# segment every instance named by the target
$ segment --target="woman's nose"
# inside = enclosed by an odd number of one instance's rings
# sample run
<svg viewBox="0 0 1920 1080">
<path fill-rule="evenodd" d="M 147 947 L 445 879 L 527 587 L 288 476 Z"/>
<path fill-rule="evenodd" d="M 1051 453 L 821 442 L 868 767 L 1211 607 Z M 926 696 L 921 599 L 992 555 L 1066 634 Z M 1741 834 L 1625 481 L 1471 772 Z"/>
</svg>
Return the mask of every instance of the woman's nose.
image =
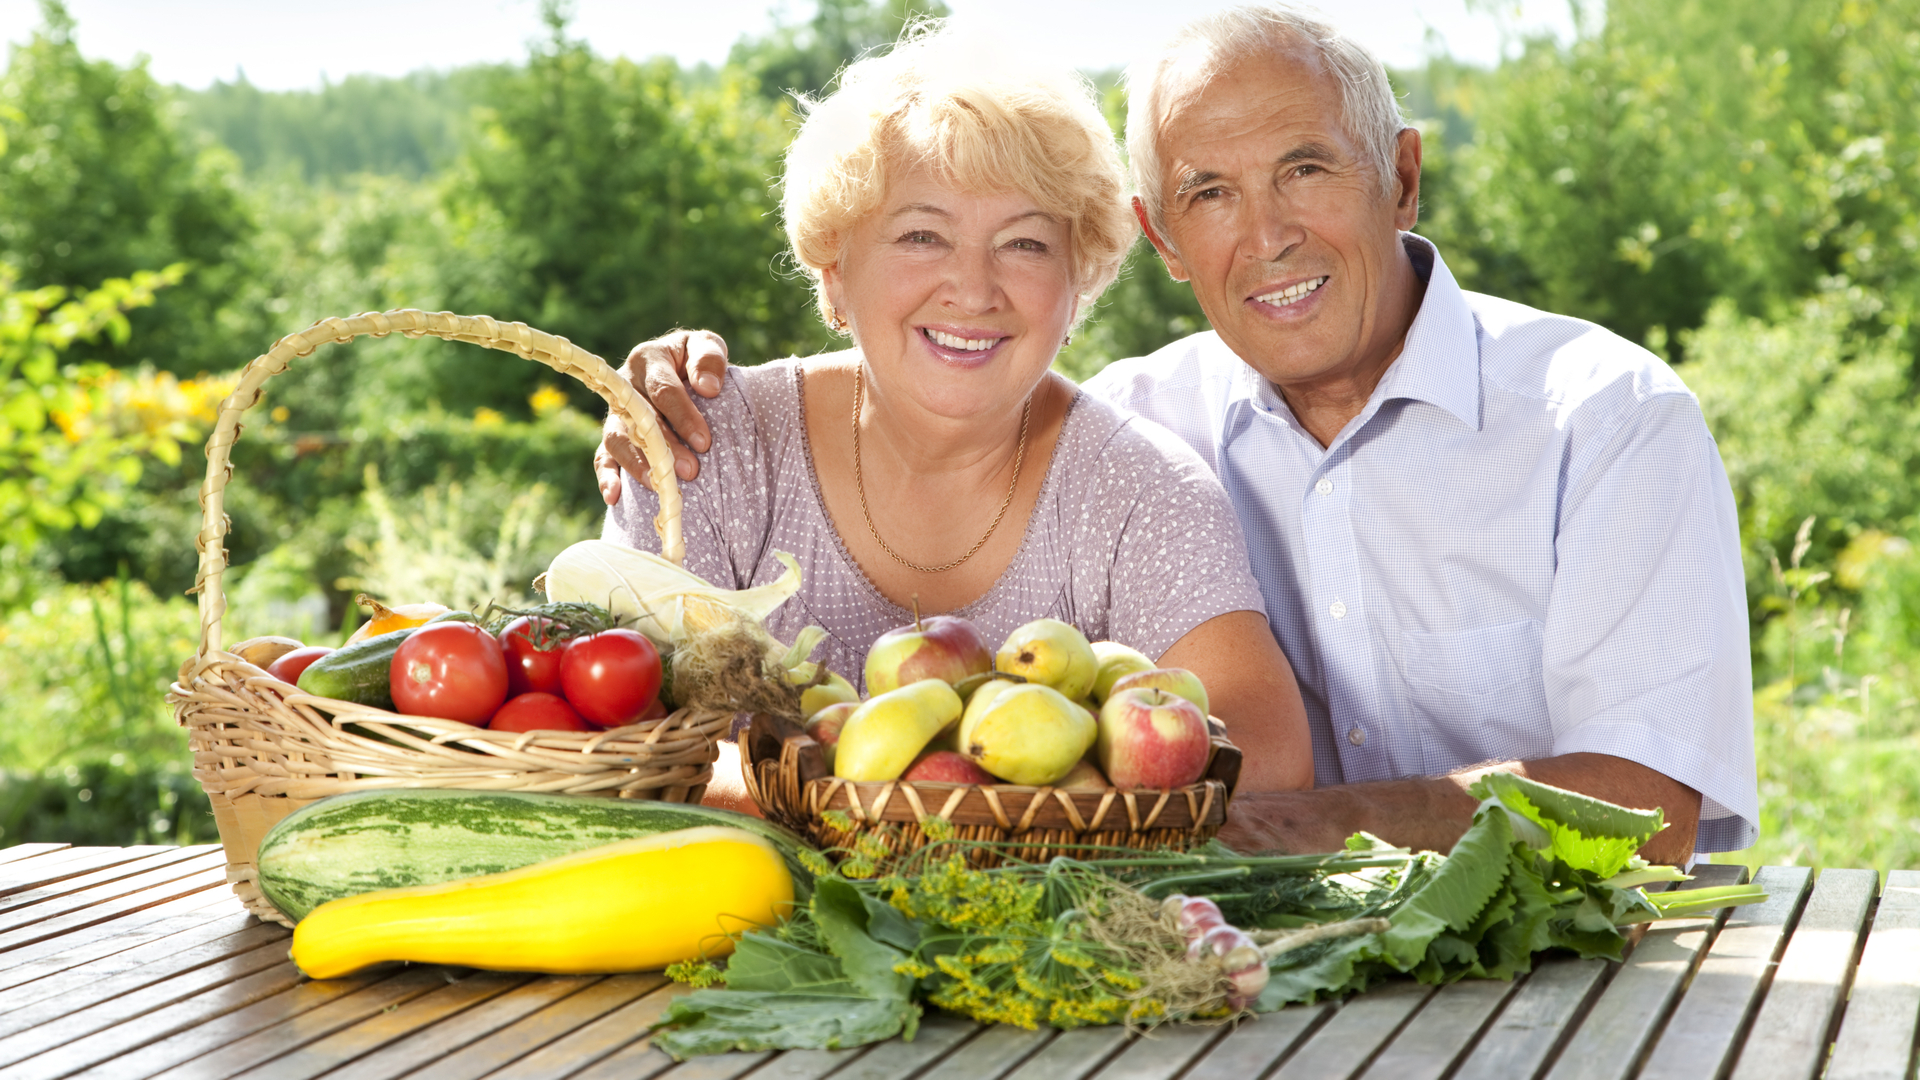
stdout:
<svg viewBox="0 0 1920 1080">
<path fill-rule="evenodd" d="M 965 245 L 958 249 L 949 263 L 948 279 L 946 284 L 947 302 L 958 310 L 969 313 L 979 313 L 992 310 L 999 304 L 1000 288 L 991 250 L 985 246 Z"/>
</svg>

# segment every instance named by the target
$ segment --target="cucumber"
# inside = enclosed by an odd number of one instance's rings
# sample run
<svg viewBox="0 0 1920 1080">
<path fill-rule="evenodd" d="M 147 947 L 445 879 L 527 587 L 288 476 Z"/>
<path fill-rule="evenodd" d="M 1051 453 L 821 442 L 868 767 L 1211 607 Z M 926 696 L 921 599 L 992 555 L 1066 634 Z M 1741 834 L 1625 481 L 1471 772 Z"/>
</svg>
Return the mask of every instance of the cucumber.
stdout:
<svg viewBox="0 0 1920 1080">
<path fill-rule="evenodd" d="M 304 692 L 324 697 L 387 709 L 393 708 L 390 686 L 390 666 L 397 647 L 418 628 L 407 628 L 367 638 L 342 647 L 314 662 L 300 676 L 296 685 Z"/>
<path fill-rule="evenodd" d="M 811 892 L 812 876 L 799 857 L 811 847 L 793 833 L 757 818 L 719 808 L 647 800 L 450 789 L 384 789 L 329 797 L 296 811 L 273 827 L 261 844 L 256 860 L 261 891 L 281 912 L 297 922 L 323 902 L 381 889 L 435 884 L 514 869 L 625 839 L 696 827 L 720 825 L 743 829 L 767 838 L 781 851 L 793 876 L 796 896 L 804 900 Z"/>
</svg>

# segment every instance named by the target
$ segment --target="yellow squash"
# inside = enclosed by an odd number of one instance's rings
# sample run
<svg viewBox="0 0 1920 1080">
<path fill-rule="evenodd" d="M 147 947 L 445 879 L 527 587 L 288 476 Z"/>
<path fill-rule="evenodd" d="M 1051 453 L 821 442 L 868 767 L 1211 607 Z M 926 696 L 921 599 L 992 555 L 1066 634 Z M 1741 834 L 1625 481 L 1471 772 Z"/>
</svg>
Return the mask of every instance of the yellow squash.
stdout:
<svg viewBox="0 0 1920 1080">
<path fill-rule="evenodd" d="M 578 974 L 649 970 L 682 960 L 729 955 L 734 947 L 730 934 L 775 923 L 793 909 L 793 881 L 779 851 L 764 838 L 739 829 L 710 825 L 626 840 L 510 871 L 442 884 L 376 891 L 324 903 L 297 925 L 292 942 L 292 960 L 310 978 L 335 978 L 383 961 L 414 961 L 498 970 Z"/>
</svg>

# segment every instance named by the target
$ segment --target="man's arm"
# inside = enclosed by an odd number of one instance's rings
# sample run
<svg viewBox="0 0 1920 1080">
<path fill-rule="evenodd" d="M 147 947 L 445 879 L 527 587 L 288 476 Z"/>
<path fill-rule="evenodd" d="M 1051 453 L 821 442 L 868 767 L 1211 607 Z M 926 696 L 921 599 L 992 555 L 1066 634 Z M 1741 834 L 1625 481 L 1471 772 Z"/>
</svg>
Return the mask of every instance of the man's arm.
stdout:
<svg viewBox="0 0 1920 1080">
<path fill-rule="evenodd" d="M 711 432 L 688 392 L 688 384 L 703 397 L 712 398 L 719 395 L 728 359 L 725 341 L 712 332 L 679 330 L 634 347 L 619 371 L 664 420 L 663 434 L 675 458 L 675 472 L 683 482 L 697 478 L 699 471 L 698 455 L 711 447 Z M 623 470 L 647 483 L 648 469 L 643 451 L 629 439 L 623 423 L 610 414 L 603 429 L 603 441 L 593 457 L 597 481 L 606 505 L 617 505 L 620 496 Z"/>
<path fill-rule="evenodd" d="M 1236 795 L 1221 840 L 1242 850 L 1280 850 L 1297 853 L 1340 851 L 1349 835 L 1364 830 L 1395 844 L 1419 850 L 1448 851 L 1471 824 L 1478 801 L 1466 792 L 1470 785 L 1487 772 L 1505 771 L 1628 807 L 1663 810 L 1668 824 L 1641 852 L 1650 862 L 1682 864 L 1693 854 L 1701 802 L 1699 792 L 1648 767 L 1626 759 L 1598 753 L 1575 753 L 1549 758 L 1484 765 L 1445 776 L 1334 786 L 1304 792 Z"/>
</svg>

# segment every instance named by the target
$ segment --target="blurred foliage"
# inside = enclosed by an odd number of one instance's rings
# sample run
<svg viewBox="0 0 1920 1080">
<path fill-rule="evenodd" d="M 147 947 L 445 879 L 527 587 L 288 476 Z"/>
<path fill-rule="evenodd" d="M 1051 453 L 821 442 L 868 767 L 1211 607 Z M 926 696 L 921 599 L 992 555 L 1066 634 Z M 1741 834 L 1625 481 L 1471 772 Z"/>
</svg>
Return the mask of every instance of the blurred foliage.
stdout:
<svg viewBox="0 0 1920 1080">
<path fill-rule="evenodd" d="M 797 115 L 791 92 L 820 93 L 851 58 L 887 42 L 931 0 L 821 0 L 765 35 L 741 39 L 721 68 L 603 57 L 568 35 L 563 5 L 551 0 L 525 61 L 273 94 L 237 78 L 198 92 L 158 86 L 144 68 L 83 59 L 58 0 L 43 0 L 44 24 L 0 73 L 0 463 L 0 693 L 12 707 L 0 727 L 0 840 L 210 836 L 184 772 L 184 743 L 158 703 L 164 680 L 195 640 L 191 586 L 202 461 L 179 448 L 202 439 L 235 370 L 281 335 L 325 316 L 401 306 L 456 309 L 529 322 L 618 361 L 633 342 L 679 325 L 720 330 L 742 364 L 817 350 L 829 340 L 786 258 L 772 184 Z M 1920 292 L 1920 0 L 1614 0 L 1579 4 L 1573 40 L 1527 40 L 1491 71 L 1440 57 L 1392 77 L 1426 144 L 1421 227 L 1466 287 L 1595 320 L 1669 358 L 1701 397 L 1739 503 L 1751 608 L 1765 836 L 1753 859 L 1914 865 L 1920 813 L 1920 433 L 1914 323 Z M 228 640 L 268 631 L 333 641 L 353 625 L 352 589 L 465 604 L 512 592 L 564 542 L 594 533 L 601 507 L 586 461 L 597 439 L 599 403 L 542 367 L 468 346 L 393 338 L 318 350 L 269 383 L 232 455 Z M 1207 326 L 1191 295 L 1142 243 L 1056 365 L 1077 379 Z M 1126 106 L 1114 71 L 1091 75 L 1117 132 Z"/>
</svg>

